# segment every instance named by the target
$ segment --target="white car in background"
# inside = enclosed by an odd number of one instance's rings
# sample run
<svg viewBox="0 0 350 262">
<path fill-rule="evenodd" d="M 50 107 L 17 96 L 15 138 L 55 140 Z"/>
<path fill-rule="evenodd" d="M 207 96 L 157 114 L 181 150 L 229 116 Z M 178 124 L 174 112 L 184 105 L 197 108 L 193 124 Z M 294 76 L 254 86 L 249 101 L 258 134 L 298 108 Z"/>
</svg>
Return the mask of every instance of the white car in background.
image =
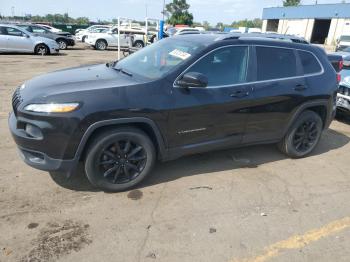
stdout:
<svg viewBox="0 0 350 262">
<path fill-rule="evenodd" d="M 0 53 L 8 52 L 25 53 L 33 53 L 39 55 L 57 54 L 59 51 L 59 46 L 56 41 L 48 38 L 38 36 L 29 32 L 26 30 L 17 26 L 8 24 L 0 24 Z"/>
<path fill-rule="evenodd" d="M 179 35 L 197 33 L 199 34 L 202 30 L 201 30 L 197 28 L 183 27 L 185 28 L 176 28 L 176 33 L 173 35 Z"/>
<path fill-rule="evenodd" d="M 105 50 L 109 47 L 118 47 L 118 28 L 114 27 L 107 31 L 102 32 L 98 33 L 91 33 L 85 40 L 86 43 L 98 50 Z M 120 29 L 120 46 L 123 48 L 130 47 L 131 43 L 130 44 L 131 38 L 127 36 L 133 36 L 133 47 L 141 48 L 145 46 L 145 30 L 138 28 L 124 28 L 126 27 Z"/>
<path fill-rule="evenodd" d="M 107 32 L 110 28 L 101 27 L 103 28 L 98 27 L 100 28 L 96 28 L 92 30 L 90 30 L 90 31 L 86 33 L 86 37 L 85 37 L 86 39 L 90 37 L 88 36 L 90 36 L 96 33 L 102 33 Z"/>
<path fill-rule="evenodd" d="M 77 29 L 76 32 L 75 36 L 76 40 L 83 42 L 85 42 L 85 39 L 88 34 L 89 33 L 93 32 L 95 29 L 100 28 L 110 29 L 112 27 L 108 25 L 94 25 L 84 29 Z"/>
<path fill-rule="evenodd" d="M 54 33 L 58 33 L 63 31 L 60 29 L 58 29 L 54 27 L 44 24 L 35 24 L 45 28 Z"/>
</svg>

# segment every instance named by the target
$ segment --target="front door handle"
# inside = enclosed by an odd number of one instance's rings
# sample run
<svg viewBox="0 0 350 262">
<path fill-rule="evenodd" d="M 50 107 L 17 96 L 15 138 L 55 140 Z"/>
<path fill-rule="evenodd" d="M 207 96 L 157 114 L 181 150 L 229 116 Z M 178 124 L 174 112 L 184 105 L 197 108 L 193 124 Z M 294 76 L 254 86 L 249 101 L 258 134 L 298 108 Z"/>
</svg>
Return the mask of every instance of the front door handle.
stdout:
<svg viewBox="0 0 350 262">
<path fill-rule="evenodd" d="M 293 88 L 297 91 L 303 91 L 307 89 L 307 86 L 302 84 L 299 84 L 295 86 L 297 87 Z"/>
<path fill-rule="evenodd" d="M 236 91 L 229 96 L 236 98 L 241 98 L 245 97 L 249 95 L 249 92 L 245 90 L 238 90 Z"/>
</svg>

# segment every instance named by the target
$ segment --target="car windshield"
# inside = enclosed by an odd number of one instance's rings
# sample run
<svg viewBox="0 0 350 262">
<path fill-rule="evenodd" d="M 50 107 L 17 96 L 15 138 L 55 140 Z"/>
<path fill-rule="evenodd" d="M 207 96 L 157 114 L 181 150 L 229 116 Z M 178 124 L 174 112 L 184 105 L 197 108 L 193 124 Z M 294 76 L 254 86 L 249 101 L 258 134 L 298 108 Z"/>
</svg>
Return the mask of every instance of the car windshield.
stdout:
<svg viewBox="0 0 350 262">
<path fill-rule="evenodd" d="M 187 60 L 192 56 L 196 54 L 205 48 L 205 45 L 198 42 L 191 42 L 180 39 L 163 39 L 163 40 L 144 48 L 125 58 L 119 61 L 115 66 L 116 69 L 121 69 L 128 72 L 133 75 L 135 74 L 150 79 L 155 80 L 161 78 Z"/>
<path fill-rule="evenodd" d="M 350 47 L 347 47 L 343 49 L 342 52 L 350 52 Z"/>
<path fill-rule="evenodd" d="M 346 35 L 347 36 L 344 35 L 340 37 L 340 41 L 350 41 L 350 36 Z"/>
</svg>

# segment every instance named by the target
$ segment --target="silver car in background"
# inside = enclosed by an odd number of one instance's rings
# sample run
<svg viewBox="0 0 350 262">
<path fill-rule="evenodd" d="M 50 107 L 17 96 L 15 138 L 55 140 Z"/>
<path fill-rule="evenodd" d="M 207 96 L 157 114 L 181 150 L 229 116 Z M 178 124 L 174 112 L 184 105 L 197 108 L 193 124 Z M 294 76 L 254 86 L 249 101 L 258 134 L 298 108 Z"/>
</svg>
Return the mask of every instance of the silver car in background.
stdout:
<svg viewBox="0 0 350 262">
<path fill-rule="evenodd" d="M 0 24 L 0 53 L 10 52 L 27 53 L 32 53 L 42 55 L 56 54 L 59 52 L 59 48 L 58 44 L 54 40 L 38 36 L 14 25 L 8 24 Z"/>
</svg>

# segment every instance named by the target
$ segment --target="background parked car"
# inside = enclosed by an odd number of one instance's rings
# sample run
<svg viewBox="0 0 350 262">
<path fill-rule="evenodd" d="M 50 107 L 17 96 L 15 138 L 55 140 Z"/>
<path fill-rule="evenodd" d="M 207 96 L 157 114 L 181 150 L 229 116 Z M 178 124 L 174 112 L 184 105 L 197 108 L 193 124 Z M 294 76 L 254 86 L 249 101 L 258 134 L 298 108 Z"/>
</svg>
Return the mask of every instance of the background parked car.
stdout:
<svg viewBox="0 0 350 262">
<path fill-rule="evenodd" d="M 118 47 L 118 28 L 115 27 L 105 32 L 96 33 L 92 33 L 92 34 L 85 38 L 85 42 L 98 50 L 104 50 L 110 47 Z M 135 29 L 131 28 L 131 29 L 122 28 L 120 31 L 120 47 L 129 47 L 130 43 L 130 37 L 127 36 L 133 35 L 133 46 L 139 48 L 145 47 L 145 32 L 141 29 Z"/>
<path fill-rule="evenodd" d="M 22 28 L 12 25 L 4 24 L 0 24 L 0 52 L 13 52 L 34 53 L 40 55 L 55 54 L 59 52 L 59 46 L 54 40 L 36 35 L 29 32 Z"/>
<path fill-rule="evenodd" d="M 76 40 L 83 42 L 85 42 L 85 39 L 88 34 L 89 33 L 93 32 L 95 29 L 100 28 L 104 28 L 109 29 L 112 27 L 108 25 L 94 25 L 84 29 L 77 29 L 75 35 Z"/>
<path fill-rule="evenodd" d="M 40 36 L 54 40 L 58 43 L 59 47 L 59 49 L 64 50 L 62 49 L 67 49 L 68 46 L 73 46 L 75 45 L 75 41 L 72 36 L 72 35 L 66 32 L 61 32 L 64 34 L 59 34 L 53 33 L 47 29 L 41 26 L 33 24 L 17 24 L 17 26 L 22 28 L 30 32 Z"/>
<path fill-rule="evenodd" d="M 341 51 L 348 47 L 350 47 L 350 35 L 344 35 L 340 36 L 340 37 L 337 42 L 336 51 Z"/>
<path fill-rule="evenodd" d="M 341 75 L 341 81 L 339 85 L 339 88 L 337 98 L 337 110 L 343 113 L 350 114 L 350 53 L 346 52 L 337 52 L 336 54 L 341 53 L 343 57 L 343 68 L 340 73 Z M 348 50 L 350 52 L 350 48 L 346 48 L 348 49 L 344 49 L 344 51 Z"/>
<path fill-rule="evenodd" d="M 48 25 L 42 24 L 36 24 L 43 27 L 54 33 L 58 33 L 62 32 L 62 30 Z"/>
</svg>

